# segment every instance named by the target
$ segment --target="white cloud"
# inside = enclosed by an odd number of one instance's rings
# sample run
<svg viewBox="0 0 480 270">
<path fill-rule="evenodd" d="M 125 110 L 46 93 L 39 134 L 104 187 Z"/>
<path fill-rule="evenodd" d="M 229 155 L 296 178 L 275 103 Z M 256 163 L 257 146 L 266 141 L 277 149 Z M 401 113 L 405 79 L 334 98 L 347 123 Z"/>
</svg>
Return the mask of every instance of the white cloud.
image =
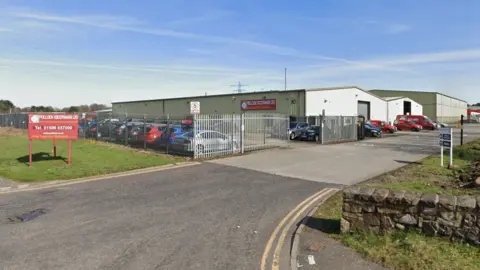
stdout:
<svg viewBox="0 0 480 270">
<path fill-rule="evenodd" d="M 407 25 L 403 24 L 391 24 L 386 26 L 386 33 L 389 34 L 397 34 L 409 31 L 410 29 L 411 31 L 411 27 Z"/>
</svg>

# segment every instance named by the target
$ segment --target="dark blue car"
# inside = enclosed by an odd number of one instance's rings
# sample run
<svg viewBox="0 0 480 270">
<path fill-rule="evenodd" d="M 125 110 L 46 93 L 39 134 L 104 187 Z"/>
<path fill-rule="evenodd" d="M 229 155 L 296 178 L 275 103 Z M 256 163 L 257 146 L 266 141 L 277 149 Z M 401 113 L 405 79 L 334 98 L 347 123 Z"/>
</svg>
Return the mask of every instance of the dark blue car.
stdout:
<svg viewBox="0 0 480 270">
<path fill-rule="evenodd" d="M 364 125 L 367 137 L 381 137 L 382 135 L 382 130 L 379 128 L 369 123 L 365 123 Z"/>
<path fill-rule="evenodd" d="M 181 124 L 183 125 L 173 125 L 169 126 L 170 130 L 167 130 L 167 127 L 165 127 L 165 130 L 158 141 L 159 144 L 164 145 L 169 144 L 173 144 L 174 141 L 176 136 L 181 136 L 181 135 L 190 131 L 194 129 L 192 125 L 185 125 Z"/>
</svg>

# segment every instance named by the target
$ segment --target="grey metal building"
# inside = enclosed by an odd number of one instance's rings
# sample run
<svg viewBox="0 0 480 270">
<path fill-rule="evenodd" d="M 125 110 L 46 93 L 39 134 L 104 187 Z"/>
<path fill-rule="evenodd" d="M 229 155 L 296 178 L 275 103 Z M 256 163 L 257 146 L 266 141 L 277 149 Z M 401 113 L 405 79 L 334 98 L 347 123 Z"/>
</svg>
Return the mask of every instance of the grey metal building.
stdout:
<svg viewBox="0 0 480 270">
<path fill-rule="evenodd" d="M 287 115 L 301 116 L 305 116 L 305 89 L 296 90 L 278 91 L 278 90 L 232 94 L 210 95 L 177 98 L 146 100 L 119 102 L 112 102 L 112 109 L 113 115 L 147 115 L 150 117 L 167 117 L 165 116 L 180 117 L 185 116 L 190 114 L 190 102 L 200 102 L 200 114 L 239 114 L 245 111 L 253 111 L 269 113 L 279 113 Z"/>
<path fill-rule="evenodd" d="M 461 115 L 467 115 L 467 102 L 463 100 L 440 93 L 436 92 L 407 91 L 401 90 L 387 90 L 375 89 L 369 91 L 374 94 L 383 97 L 396 97 L 400 96 L 407 97 L 413 100 L 423 106 L 423 114 L 433 120 L 436 120 L 441 122 L 450 123 L 455 122 L 460 119 Z"/>
</svg>

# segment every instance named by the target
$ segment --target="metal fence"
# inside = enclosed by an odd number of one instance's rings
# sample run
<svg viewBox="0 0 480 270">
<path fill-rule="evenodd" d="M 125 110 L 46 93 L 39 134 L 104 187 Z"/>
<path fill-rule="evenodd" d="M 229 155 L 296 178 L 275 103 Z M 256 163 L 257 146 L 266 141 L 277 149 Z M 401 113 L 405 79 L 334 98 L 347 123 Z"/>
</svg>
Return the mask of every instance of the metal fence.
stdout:
<svg viewBox="0 0 480 270">
<path fill-rule="evenodd" d="M 290 117 L 291 123 L 308 123 L 309 126 L 318 127 L 318 131 L 320 139 L 317 143 L 327 144 L 351 141 L 358 139 L 358 116 L 339 116 L 319 115 L 316 116 L 312 116 Z"/>
<path fill-rule="evenodd" d="M 341 142 L 357 140 L 357 116 L 323 116 L 322 141 L 323 144 L 325 144 Z"/>
<path fill-rule="evenodd" d="M 288 144 L 288 130 L 289 120 L 288 116 L 279 114 L 249 113 L 242 113 L 244 114 L 198 115 L 194 117 L 194 129 L 183 144 L 184 150 L 194 152 L 194 158 L 207 158 L 228 155 L 269 148 L 283 146 Z M 174 148 L 182 144 L 181 140 L 186 138 L 178 138 L 174 143 Z"/>
<path fill-rule="evenodd" d="M 272 147 L 282 146 L 288 144 L 288 117 L 276 114 L 243 113 L 245 114 L 225 114 L 197 115 L 154 117 L 147 115 L 115 114 L 94 123 L 81 131 L 80 136 L 85 138 L 110 142 L 138 148 L 150 149 L 167 154 L 190 156 L 196 158 L 208 158 L 228 155 Z"/>
<path fill-rule="evenodd" d="M 28 114 L 26 113 L 14 113 L 12 114 L 0 114 L 0 127 L 9 127 L 21 129 L 27 129 L 28 127 Z"/>
</svg>

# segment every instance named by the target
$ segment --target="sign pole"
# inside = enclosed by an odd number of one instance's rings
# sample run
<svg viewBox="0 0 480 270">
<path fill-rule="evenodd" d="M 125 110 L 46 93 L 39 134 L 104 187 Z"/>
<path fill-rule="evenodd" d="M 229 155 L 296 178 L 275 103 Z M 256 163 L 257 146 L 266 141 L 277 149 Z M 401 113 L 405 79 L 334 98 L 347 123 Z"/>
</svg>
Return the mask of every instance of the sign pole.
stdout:
<svg viewBox="0 0 480 270">
<path fill-rule="evenodd" d="M 72 142 L 73 141 L 69 140 L 68 147 L 68 165 L 71 165 L 71 161 L 72 147 Z"/>
<path fill-rule="evenodd" d="M 444 158 L 444 150 L 443 146 L 441 146 L 441 150 L 440 163 L 441 167 L 445 166 L 444 165 L 443 156 Z"/>
<path fill-rule="evenodd" d="M 453 164 L 453 129 L 450 129 L 450 143 L 451 145 L 449 151 L 450 149 L 449 158 L 449 167 L 450 169 Z"/>
<path fill-rule="evenodd" d="M 32 140 L 29 140 L 29 166 L 32 166 Z"/>
<path fill-rule="evenodd" d="M 56 153 L 57 153 L 56 149 L 57 151 L 56 143 L 56 139 L 54 139 L 53 142 L 54 147 L 53 150 L 54 158 L 58 157 L 57 156 Z"/>
</svg>

